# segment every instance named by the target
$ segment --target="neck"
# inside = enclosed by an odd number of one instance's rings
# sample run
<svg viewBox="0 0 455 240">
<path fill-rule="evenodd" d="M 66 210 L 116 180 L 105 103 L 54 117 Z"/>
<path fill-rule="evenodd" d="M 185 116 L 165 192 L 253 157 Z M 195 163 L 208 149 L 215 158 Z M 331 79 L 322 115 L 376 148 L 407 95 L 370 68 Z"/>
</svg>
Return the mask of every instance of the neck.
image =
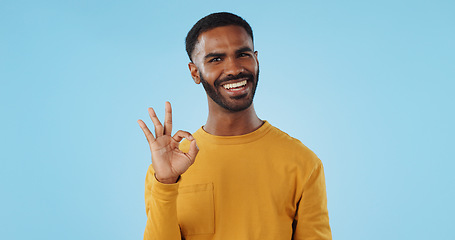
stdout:
<svg viewBox="0 0 455 240">
<path fill-rule="evenodd" d="M 206 124 L 204 125 L 203 129 L 207 132 L 213 135 L 222 136 L 230 136 L 243 135 L 254 131 L 260 127 L 264 123 L 259 118 L 255 112 L 253 104 L 245 110 L 237 112 L 233 112 L 223 109 L 218 106 L 214 106 L 209 104 L 209 113 Z"/>
</svg>

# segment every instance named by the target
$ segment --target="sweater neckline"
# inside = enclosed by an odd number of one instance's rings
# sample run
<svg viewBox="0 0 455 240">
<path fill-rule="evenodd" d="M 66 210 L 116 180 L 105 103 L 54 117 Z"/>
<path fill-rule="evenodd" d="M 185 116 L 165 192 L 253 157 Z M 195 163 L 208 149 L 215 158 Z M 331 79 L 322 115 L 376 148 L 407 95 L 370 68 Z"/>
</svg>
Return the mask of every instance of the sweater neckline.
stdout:
<svg viewBox="0 0 455 240">
<path fill-rule="evenodd" d="M 255 141 L 261 138 L 269 132 L 272 126 L 271 125 L 268 121 L 264 120 L 264 123 L 259 128 L 252 132 L 243 135 L 229 136 L 221 136 L 213 135 L 207 132 L 201 127 L 195 132 L 205 141 L 207 141 L 213 144 L 226 145 L 244 144 L 247 143 Z"/>
</svg>

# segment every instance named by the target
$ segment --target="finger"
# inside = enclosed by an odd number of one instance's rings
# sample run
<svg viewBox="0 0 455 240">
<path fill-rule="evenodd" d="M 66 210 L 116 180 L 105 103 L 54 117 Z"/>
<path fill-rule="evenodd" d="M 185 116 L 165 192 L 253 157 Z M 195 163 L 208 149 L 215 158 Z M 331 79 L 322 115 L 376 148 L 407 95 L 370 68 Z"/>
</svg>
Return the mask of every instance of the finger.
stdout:
<svg viewBox="0 0 455 240">
<path fill-rule="evenodd" d="M 139 120 L 137 121 L 139 125 L 144 133 L 147 139 L 147 140 L 149 143 L 150 144 L 155 141 L 155 139 L 153 135 L 150 131 L 146 125 L 142 120 Z"/>
<path fill-rule="evenodd" d="M 189 132 L 180 130 L 178 131 L 177 131 L 175 135 L 173 137 L 174 140 L 178 142 L 179 142 L 184 138 L 185 138 L 190 141 L 194 140 L 194 138 Z"/>
<path fill-rule="evenodd" d="M 154 125 L 155 129 L 155 134 L 156 138 L 157 138 L 163 135 L 164 131 L 164 129 L 161 123 L 156 115 L 156 114 L 153 108 L 149 108 L 148 111 L 151 119 Z"/>
<path fill-rule="evenodd" d="M 172 132 L 172 110 L 170 102 L 166 102 L 165 105 L 165 113 L 164 130 L 164 135 L 168 135 L 170 136 Z"/>
<path fill-rule="evenodd" d="M 198 155 L 199 149 L 197 145 L 196 141 L 195 139 L 191 141 L 189 151 L 187 154 L 189 157 L 191 161 L 191 164 L 193 164 L 195 160 L 197 153 Z"/>
</svg>

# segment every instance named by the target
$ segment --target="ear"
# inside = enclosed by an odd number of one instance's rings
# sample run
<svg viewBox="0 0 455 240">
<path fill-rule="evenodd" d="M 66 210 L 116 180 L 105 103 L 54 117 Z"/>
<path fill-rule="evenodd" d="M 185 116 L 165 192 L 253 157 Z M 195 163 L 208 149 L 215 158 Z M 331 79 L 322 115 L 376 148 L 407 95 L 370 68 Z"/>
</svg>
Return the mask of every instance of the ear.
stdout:
<svg viewBox="0 0 455 240">
<path fill-rule="evenodd" d="M 200 80 L 198 67 L 192 62 L 191 62 L 189 63 L 188 64 L 188 68 L 189 66 L 190 73 L 193 79 L 196 84 L 200 84 Z"/>
<path fill-rule="evenodd" d="M 256 60 L 256 61 L 259 66 L 258 57 L 258 51 L 255 51 L 254 53 Z"/>
</svg>

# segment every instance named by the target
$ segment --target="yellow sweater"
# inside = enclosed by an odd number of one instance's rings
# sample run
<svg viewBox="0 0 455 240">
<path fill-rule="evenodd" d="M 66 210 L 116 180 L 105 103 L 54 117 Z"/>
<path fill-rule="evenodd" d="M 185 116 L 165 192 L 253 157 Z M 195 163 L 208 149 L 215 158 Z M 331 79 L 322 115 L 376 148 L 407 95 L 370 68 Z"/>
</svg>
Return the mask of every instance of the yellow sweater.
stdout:
<svg viewBox="0 0 455 240">
<path fill-rule="evenodd" d="M 300 142 L 266 122 L 259 129 L 249 134 L 238 136 L 218 136 L 210 135 L 201 128 L 193 134 L 200 149 L 194 164 L 184 173 L 176 184 L 161 184 L 155 178 L 151 164 L 148 170 L 145 185 L 145 196 L 146 211 L 148 219 L 143 239 L 172 240 L 180 240 L 182 236 L 187 240 L 277 240 L 332 239 L 328 216 L 324 174 L 322 164 L 315 154 Z M 186 152 L 190 146 L 185 140 L 179 147 Z"/>
</svg>

